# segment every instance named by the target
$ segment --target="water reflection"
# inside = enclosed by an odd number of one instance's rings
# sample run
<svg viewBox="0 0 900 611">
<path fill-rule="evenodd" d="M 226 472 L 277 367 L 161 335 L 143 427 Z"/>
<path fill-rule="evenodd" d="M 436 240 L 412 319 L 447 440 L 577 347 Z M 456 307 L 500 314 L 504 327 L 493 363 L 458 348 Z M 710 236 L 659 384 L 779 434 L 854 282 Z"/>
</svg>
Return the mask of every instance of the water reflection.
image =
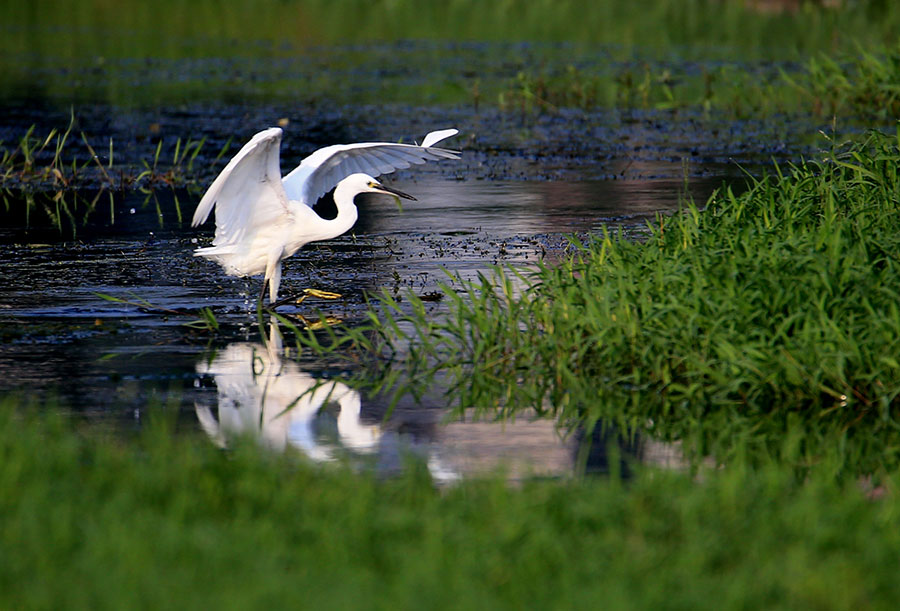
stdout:
<svg viewBox="0 0 900 611">
<path fill-rule="evenodd" d="M 291 445 L 316 461 L 335 459 L 341 447 L 360 453 L 371 453 L 377 446 L 382 433 L 378 424 L 366 424 L 360 421 L 361 398 L 359 393 L 340 382 L 317 378 L 301 370 L 296 362 L 285 358 L 281 334 L 276 324 L 271 322 L 267 343 L 240 342 L 231 344 L 209 361 L 204 360 L 197 365 L 198 374 L 213 376 L 218 390 L 217 418 L 208 404 L 195 403 L 196 414 L 202 428 L 218 445 L 225 447 L 234 436 L 255 435 L 264 446 L 281 451 Z M 333 404 L 340 406 L 336 421 L 337 439 L 330 439 L 318 424 L 323 408 Z"/>
<path fill-rule="evenodd" d="M 455 481 L 466 473 L 486 473 L 501 467 L 514 479 L 533 475 L 558 476 L 571 473 L 573 461 L 572 442 L 562 438 L 551 421 L 521 419 L 508 423 L 461 420 L 441 425 L 445 410 L 401 404 L 389 420 L 384 423 L 385 404 L 378 396 L 368 403 L 366 415 L 361 414 L 362 400 L 361 393 L 340 381 L 320 378 L 302 370 L 300 364 L 286 355 L 278 325 L 271 321 L 266 342 L 236 342 L 196 364 L 196 373 L 213 378 L 216 388 L 215 404 L 202 400 L 195 401 L 194 408 L 200 426 L 215 444 L 225 448 L 239 436 L 253 436 L 265 447 L 278 451 L 294 448 L 315 461 L 370 456 L 377 470 L 391 472 L 402 467 L 406 457 L 412 454 L 423 459 L 434 479 L 441 482 Z M 447 399 L 441 395 L 436 404 L 443 406 Z M 332 417 L 332 405 L 339 409 Z"/>
<path fill-rule="evenodd" d="M 352 461 L 363 460 L 380 472 L 391 473 L 400 470 L 410 454 L 424 461 L 436 482 L 452 482 L 465 475 L 493 473 L 500 468 L 511 481 L 532 477 L 562 477 L 572 474 L 582 459 L 588 472 L 629 474 L 629 465 L 633 460 L 678 468 L 684 466 L 676 445 L 659 443 L 607 427 L 599 427 L 588 441 L 580 434 L 565 437 L 552 420 L 533 418 L 521 413 L 515 420 L 495 421 L 473 418 L 471 411 L 450 422 L 443 422 L 448 398 L 438 389 L 432 389 L 423 402 L 414 403 L 406 396 L 386 420 L 388 398 L 377 396 L 363 400 L 361 393 L 340 381 L 313 376 L 285 353 L 279 326 L 272 320 L 266 341 L 233 343 L 195 365 L 197 374 L 213 378 L 216 388 L 215 400 L 198 400 L 193 404 L 198 423 L 212 441 L 224 449 L 237 437 L 254 436 L 265 447 L 279 452 L 294 448 L 318 463 L 346 457 Z M 614 456 L 618 466 L 607 463 Z M 590 441 L 589 452 L 581 444 Z"/>
</svg>

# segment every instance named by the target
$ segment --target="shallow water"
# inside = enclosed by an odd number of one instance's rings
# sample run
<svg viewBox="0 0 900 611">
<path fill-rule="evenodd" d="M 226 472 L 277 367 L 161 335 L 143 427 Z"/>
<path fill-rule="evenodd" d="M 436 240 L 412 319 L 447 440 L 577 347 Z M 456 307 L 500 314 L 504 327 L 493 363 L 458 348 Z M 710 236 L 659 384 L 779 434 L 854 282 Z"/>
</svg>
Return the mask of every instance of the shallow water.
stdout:
<svg viewBox="0 0 900 611">
<path fill-rule="evenodd" d="M 192 256 L 192 249 L 208 240 L 212 228 L 190 229 L 185 222 L 199 197 L 187 192 L 162 191 L 150 194 L 67 193 L 66 211 L 58 211 L 60 201 L 44 195 L 9 200 L 5 224 L 0 230 L 0 327 L 4 335 L 0 350 L 0 392 L 55 398 L 62 408 L 92 427 L 110 428 L 120 434 L 139 429 L 147 414 L 162 408 L 178 411 L 179 427 L 188 434 L 205 434 L 222 445 L 234 434 L 255 434 L 268 446 L 294 448 L 317 460 L 349 455 L 387 471 L 400 467 L 405 448 L 425 456 L 436 478 L 445 479 L 507 463 L 511 474 L 559 475 L 574 468 L 575 440 L 562 438 L 550 422 L 493 423 L 461 421 L 442 427 L 447 400 L 437 388 L 419 404 L 405 398 L 386 420 L 387 398 L 364 396 L 343 384 L 352 369 L 305 355 L 274 353 L 261 340 L 253 304 L 261 281 L 227 277 L 216 264 Z M 370 195 L 360 200 L 361 218 L 351 234 L 306 248 L 286 263 L 282 294 L 312 287 L 340 292 L 342 300 L 307 302 L 294 311 L 312 315 L 317 308 L 352 325 L 363 317 L 366 293 L 386 288 L 400 294 L 408 288 L 421 295 L 438 289 L 438 283 L 471 278 L 499 263 L 525 264 L 561 254 L 569 235 L 595 232 L 607 225 L 637 236 L 654 214 L 675 211 L 687 195 L 702 202 L 721 180 L 696 178 L 685 193 L 681 180 L 550 182 L 460 181 L 427 175 L 416 180 L 398 177 L 393 184 L 419 198 L 399 209 L 393 199 Z M 218 334 L 198 333 L 183 325 L 193 318 L 141 311 L 137 306 L 105 301 L 98 293 L 177 311 L 212 307 L 223 327 Z M 611 435 L 602 441 L 620 444 L 627 454 L 672 458 L 672 452 L 648 440 L 636 445 Z M 445 306 L 437 302 L 428 304 L 437 317 Z M 329 393 L 315 388 L 324 379 Z"/>
</svg>

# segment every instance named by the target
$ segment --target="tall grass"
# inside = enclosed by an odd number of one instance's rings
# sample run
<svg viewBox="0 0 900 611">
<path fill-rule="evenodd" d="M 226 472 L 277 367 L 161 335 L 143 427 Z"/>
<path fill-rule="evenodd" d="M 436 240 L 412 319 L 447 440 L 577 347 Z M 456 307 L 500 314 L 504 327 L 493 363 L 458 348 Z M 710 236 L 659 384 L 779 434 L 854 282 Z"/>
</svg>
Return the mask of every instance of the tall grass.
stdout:
<svg viewBox="0 0 900 611">
<path fill-rule="evenodd" d="M 449 380 L 451 394 L 461 408 L 476 407 L 509 415 L 534 407 L 558 418 L 563 425 L 591 426 L 600 420 L 687 441 L 687 451 L 731 461 L 747 451 L 774 452 L 801 464 L 813 464 L 832 442 L 845 450 L 848 468 L 871 472 L 900 462 L 900 257 L 900 151 L 896 137 L 876 134 L 840 153 L 837 146 L 822 161 L 808 162 L 750 182 L 749 189 L 738 196 L 728 188 L 713 195 L 702 210 L 689 201 L 680 212 L 650 224 L 646 241 L 637 243 L 611 231 L 575 248 L 563 262 L 539 265 L 536 271 L 501 269 L 459 291 L 443 288 L 451 310 L 447 318 L 433 318 L 412 294 L 404 307 L 385 295 L 368 331 L 404 354 L 405 378 L 413 382 L 401 390 L 410 392 L 440 376 Z M 371 336 L 349 334 L 344 339 L 364 344 Z"/>
<path fill-rule="evenodd" d="M 121 443 L 53 418 L 37 418 L 9 398 L 0 403 L 0 603 L 6 608 L 257 607 L 261 605 L 338 608 L 643 608 L 802 607 L 837 608 L 890 606 L 900 595 L 894 559 L 900 543 L 895 475 L 877 489 L 815 476 L 802 483 L 774 465 L 755 471 L 709 472 L 700 484 L 684 474 L 647 471 L 625 485 L 617 479 L 525 482 L 515 489 L 493 478 L 436 489 L 423 466 L 414 464 L 398 479 L 382 480 L 339 467 L 319 468 L 290 457 L 263 453 L 251 442 L 224 453 L 205 440 L 174 435 L 165 407 L 150 408 L 155 420 L 134 443 Z"/>
</svg>

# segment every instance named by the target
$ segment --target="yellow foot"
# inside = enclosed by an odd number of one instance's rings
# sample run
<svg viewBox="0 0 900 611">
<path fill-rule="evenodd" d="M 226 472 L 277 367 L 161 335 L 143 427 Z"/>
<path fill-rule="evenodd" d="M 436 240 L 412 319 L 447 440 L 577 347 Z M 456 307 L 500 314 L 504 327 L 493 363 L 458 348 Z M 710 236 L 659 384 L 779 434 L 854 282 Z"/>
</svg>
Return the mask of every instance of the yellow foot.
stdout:
<svg viewBox="0 0 900 611">
<path fill-rule="evenodd" d="M 303 289 L 303 294 L 298 297 L 291 296 L 280 300 L 267 306 L 268 309 L 274 309 L 287 304 L 293 304 L 298 305 L 302 303 L 309 297 L 313 297 L 332 300 L 342 298 L 341 294 L 313 289 Z"/>
<path fill-rule="evenodd" d="M 296 303 L 298 304 L 303 302 L 306 298 L 311 297 L 332 300 L 341 298 L 343 296 L 337 293 L 312 289 L 303 289 L 303 295 L 297 299 Z"/>
</svg>

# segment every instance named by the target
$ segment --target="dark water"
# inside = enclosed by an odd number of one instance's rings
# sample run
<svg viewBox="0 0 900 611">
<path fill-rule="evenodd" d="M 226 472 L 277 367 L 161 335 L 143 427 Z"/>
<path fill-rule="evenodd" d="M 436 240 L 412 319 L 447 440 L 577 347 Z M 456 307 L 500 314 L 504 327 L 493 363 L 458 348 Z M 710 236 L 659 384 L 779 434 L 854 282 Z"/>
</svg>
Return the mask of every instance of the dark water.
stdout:
<svg viewBox="0 0 900 611">
<path fill-rule="evenodd" d="M 177 410 L 180 428 L 189 434 L 205 434 L 222 445 L 234 434 L 254 432 L 266 446 L 295 448 L 318 460 L 349 454 L 388 470 L 399 465 L 406 448 L 426 456 L 435 476 L 445 480 L 507 461 L 513 473 L 559 474 L 572 470 L 575 441 L 561 438 L 551 422 L 520 419 L 515 423 L 456 422 L 441 426 L 447 401 L 438 388 L 420 403 L 404 400 L 386 421 L 387 401 L 382 397 L 365 397 L 342 382 L 353 372 L 341 365 L 275 349 L 277 334 L 267 327 L 261 331 L 272 341 L 262 343 L 253 304 L 261 281 L 228 277 L 215 264 L 192 256 L 192 249 L 209 239 L 210 227 L 194 230 L 186 226 L 199 195 L 186 192 L 161 191 L 150 194 L 67 193 L 64 201 L 47 195 L 6 195 L 8 211 L 0 235 L 0 392 L 52 398 L 84 424 L 126 433 L 139 429 L 149 410 Z M 309 286 L 342 293 L 342 300 L 308 302 L 295 311 L 312 315 L 316 307 L 351 324 L 363 317 L 366 293 L 386 288 L 423 294 L 436 290 L 438 283 L 470 278 L 498 263 L 524 265 L 562 253 L 568 234 L 587 234 L 607 225 L 621 226 L 634 235 L 657 213 L 674 211 L 687 195 L 702 201 L 722 180 L 694 179 L 686 191 L 680 179 L 561 182 L 462 181 L 425 175 L 417 178 L 400 176 L 392 183 L 419 198 L 399 209 L 393 199 L 370 195 L 359 201 L 361 218 L 351 234 L 306 248 L 286 263 L 283 295 Z M 223 327 L 218 334 L 200 333 L 183 325 L 194 318 L 141 311 L 137 306 L 105 301 L 98 293 L 178 311 L 212 307 Z M 648 441 L 630 451 L 658 460 L 673 460 L 674 450 Z M 438 302 L 429 305 L 438 317 L 445 305 Z"/>
</svg>

